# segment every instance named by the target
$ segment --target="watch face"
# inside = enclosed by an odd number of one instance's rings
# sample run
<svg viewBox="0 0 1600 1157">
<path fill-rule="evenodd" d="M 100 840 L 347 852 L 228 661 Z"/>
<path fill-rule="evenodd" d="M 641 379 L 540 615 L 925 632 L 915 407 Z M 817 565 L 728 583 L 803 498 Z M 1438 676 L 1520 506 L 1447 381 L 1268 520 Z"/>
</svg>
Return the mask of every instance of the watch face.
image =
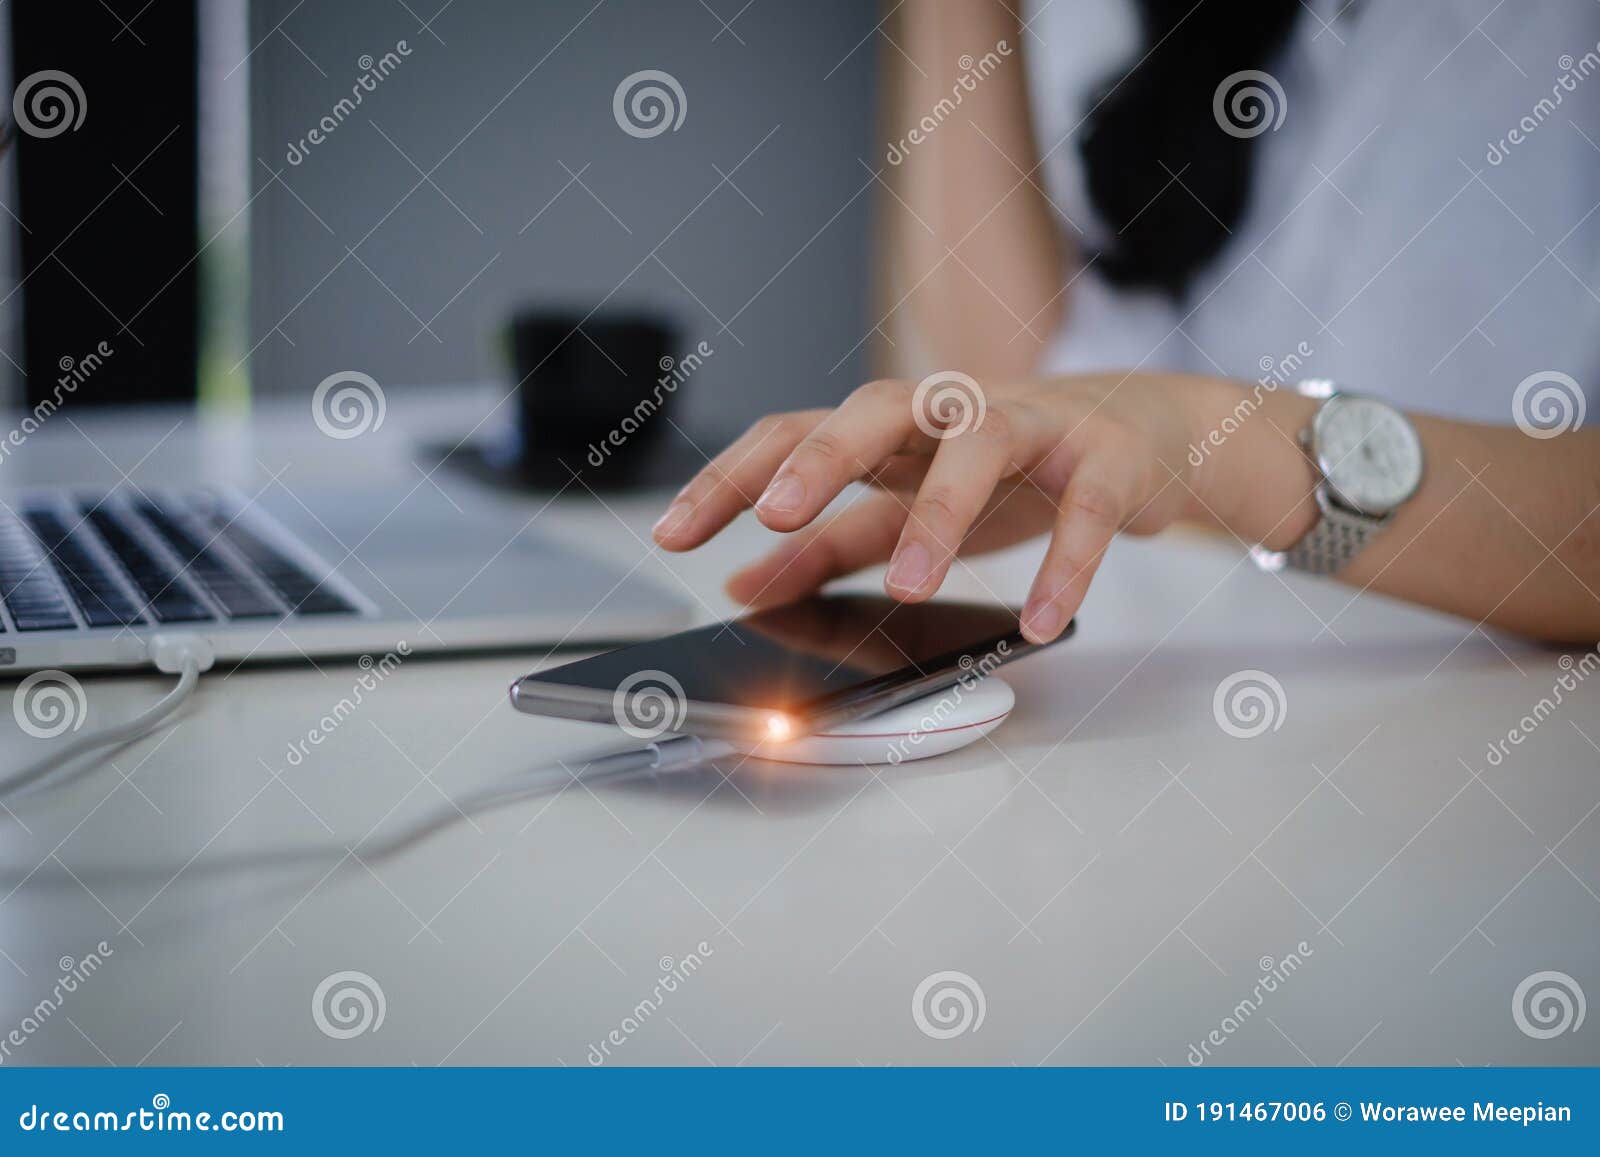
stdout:
<svg viewBox="0 0 1600 1157">
<path fill-rule="evenodd" d="M 1338 396 L 1324 404 L 1313 422 L 1313 444 L 1318 464 L 1340 501 L 1362 513 L 1383 516 L 1412 496 L 1421 482 L 1423 459 L 1419 438 L 1408 419 L 1385 403 L 1364 397 Z"/>
</svg>

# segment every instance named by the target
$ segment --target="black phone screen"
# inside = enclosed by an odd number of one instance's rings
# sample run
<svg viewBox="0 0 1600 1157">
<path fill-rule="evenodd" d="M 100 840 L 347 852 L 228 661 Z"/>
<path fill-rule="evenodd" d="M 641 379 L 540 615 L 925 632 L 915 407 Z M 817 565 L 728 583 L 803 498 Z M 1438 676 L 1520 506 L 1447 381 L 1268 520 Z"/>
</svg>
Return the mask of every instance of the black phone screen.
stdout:
<svg viewBox="0 0 1600 1157">
<path fill-rule="evenodd" d="M 941 601 L 907 605 L 880 595 L 823 595 L 585 659 L 529 677 L 531 681 L 612 692 L 644 673 L 670 675 L 687 701 L 805 716 L 833 709 L 947 672 L 955 676 L 980 664 L 983 672 L 1035 648 L 1017 632 L 1017 610 L 1003 606 Z"/>
</svg>

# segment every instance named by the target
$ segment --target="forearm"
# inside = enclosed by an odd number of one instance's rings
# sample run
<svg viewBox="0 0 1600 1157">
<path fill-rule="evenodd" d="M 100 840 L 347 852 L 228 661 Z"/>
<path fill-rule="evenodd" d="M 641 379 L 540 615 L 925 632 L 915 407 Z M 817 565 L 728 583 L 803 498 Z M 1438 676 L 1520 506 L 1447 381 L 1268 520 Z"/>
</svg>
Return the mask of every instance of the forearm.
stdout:
<svg viewBox="0 0 1600 1157">
<path fill-rule="evenodd" d="M 1421 489 L 1338 576 L 1340 581 L 1537 637 L 1565 642 L 1600 640 L 1600 430 L 1576 430 L 1548 440 L 1532 439 L 1513 426 L 1489 426 L 1413 414 L 1427 461 Z M 1245 540 L 1284 550 L 1310 529 L 1318 515 L 1313 496 L 1314 469 L 1294 441 L 1316 409 L 1317 401 L 1282 390 L 1263 396 L 1258 409 L 1207 455 L 1196 473 L 1193 518 L 1224 525 Z M 1247 387 L 1213 381 L 1194 390 L 1202 440 L 1236 412 L 1240 398 L 1253 396 Z"/>
<path fill-rule="evenodd" d="M 974 374 L 1019 375 L 1031 372 L 1061 315 L 1065 264 L 1060 239 L 1043 193 L 1031 123 L 1019 21 L 1003 0 L 907 0 L 894 14 L 889 31 L 894 43 L 886 46 L 889 105 L 882 124 L 888 139 L 885 177 L 894 193 L 882 202 L 896 277 L 890 300 L 904 301 L 936 361 Z"/>
</svg>

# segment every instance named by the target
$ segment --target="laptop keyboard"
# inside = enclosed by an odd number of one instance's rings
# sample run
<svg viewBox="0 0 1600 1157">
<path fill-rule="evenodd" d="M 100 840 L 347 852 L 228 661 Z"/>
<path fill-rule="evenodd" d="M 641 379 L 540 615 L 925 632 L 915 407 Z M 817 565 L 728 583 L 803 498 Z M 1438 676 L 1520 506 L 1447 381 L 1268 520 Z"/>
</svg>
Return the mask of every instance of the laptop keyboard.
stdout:
<svg viewBox="0 0 1600 1157">
<path fill-rule="evenodd" d="M 139 496 L 125 500 L 120 497 L 25 503 L 16 514 L 0 508 L 0 597 L 17 632 L 86 628 L 282 619 L 289 617 L 360 613 L 347 597 L 210 494 Z"/>
<path fill-rule="evenodd" d="M 238 524 L 213 513 L 211 520 L 218 534 L 238 551 L 257 571 L 283 601 L 296 609 L 297 613 L 312 615 L 348 612 L 354 610 L 338 593 L 321 584 L 297 564 L 287 559 L 258 535 Z"/>
<path fill-rule="evenodd" d="M 64 579 L 88 626 L 127 626 L 141 622 L 139 608 L 114 579 L 95 559 L 86 544 L 87 530 L 77 529 L 56 511 L 35 509 L 27 512 L 25 519 L 57 571 Z"/>
<path fill-rule="evenodd" d="M 205 538 L 151 501 L 138 502 L 138 510 L 170 547 L 192 576 L 198 580 L 231 618 L 275 617 L 280 611 L 271 598 L 232 570 Z"/>
<path fill-rule="evenodd" d="M 0 526 L 0 594 L 11 614 L 13 624 L 21 631 L 69 628 L 76 625 L 66 600 L 54 581 L 53 574 L 44 564 L 41 549 L 25 528 L 8 517 Z"/>
</svg>

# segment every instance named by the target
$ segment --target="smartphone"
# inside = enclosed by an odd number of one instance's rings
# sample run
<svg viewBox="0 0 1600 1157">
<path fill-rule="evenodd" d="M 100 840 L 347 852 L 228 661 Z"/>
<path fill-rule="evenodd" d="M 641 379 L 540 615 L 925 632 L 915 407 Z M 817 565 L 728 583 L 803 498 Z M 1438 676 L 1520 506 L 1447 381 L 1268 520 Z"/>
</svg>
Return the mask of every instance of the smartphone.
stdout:
<svg viewBox="0 0 1600 1157">
<path fill-rule="evenodd" d="M 985 676 L 997 667 L 1040 648 L 1020 635 L 1018 610 L 1003 605 L 937 601 L 909 605 L 875 595 L 835 594 L 818 596 L 616 650 L 525 676 L 511 686 L 512 705 L 530 714 L 612 723 L 641 740 L 674 733 L 759 742 L 796 737 L 891 707 L 970 678 Z M 1056 641 L 1070 637 L 1076 625 L 1071 622 Z"/>
</svg>

